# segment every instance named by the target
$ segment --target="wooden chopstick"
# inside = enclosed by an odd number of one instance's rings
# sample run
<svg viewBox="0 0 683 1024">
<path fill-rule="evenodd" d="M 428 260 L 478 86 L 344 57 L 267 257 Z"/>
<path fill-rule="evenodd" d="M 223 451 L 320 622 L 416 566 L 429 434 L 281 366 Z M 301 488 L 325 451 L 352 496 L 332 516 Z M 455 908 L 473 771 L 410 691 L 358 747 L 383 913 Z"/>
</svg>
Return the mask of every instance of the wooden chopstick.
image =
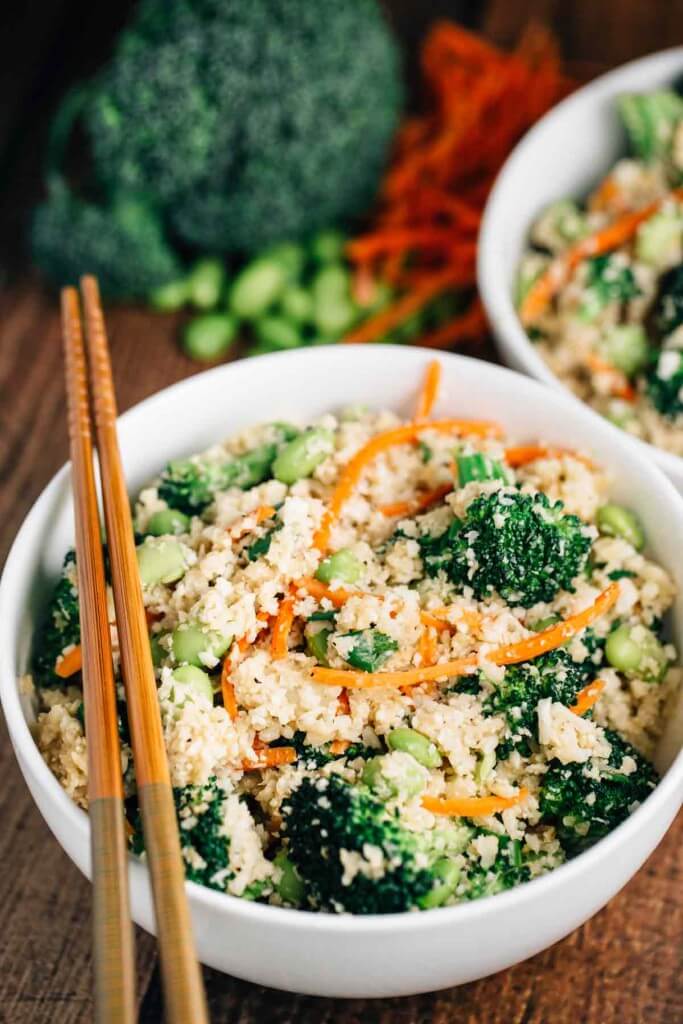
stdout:
<svg viewBox="0 0 683 1024">
<path fill-rule="evenodd" d="M 74 508 L 79 602 L 80 608 L 83 688 L 88 764 L 88 786 L 93 888 L 93 924 L 95 991 L 95 1019 L 102 1024 L 131 1024 L 135 1021 L 134 962 L 133 935 L 129 903 L 127 853 L 124 820 L 122 777 L 116 702 L 98 503 L 95 482 L 86 368 L 78 295 L 74 288 L 64 288 L 61 296 L 66 384 Z"/>
<path fill-rule="evenodd" d="M 167 1020 L 173 1024 L 208 1024 L 208 1015 L 201 974 L 196 955 L 184 885 L 184 875 L 174 803 L 164 742 L 135 547 L 131 514 L 116 432 L 116 403 L 105 327 L 97 281 L 92 275 L 81 278 L 93 409 L 122 668 L 145 841 L 152 882 Z"/>
</svg>

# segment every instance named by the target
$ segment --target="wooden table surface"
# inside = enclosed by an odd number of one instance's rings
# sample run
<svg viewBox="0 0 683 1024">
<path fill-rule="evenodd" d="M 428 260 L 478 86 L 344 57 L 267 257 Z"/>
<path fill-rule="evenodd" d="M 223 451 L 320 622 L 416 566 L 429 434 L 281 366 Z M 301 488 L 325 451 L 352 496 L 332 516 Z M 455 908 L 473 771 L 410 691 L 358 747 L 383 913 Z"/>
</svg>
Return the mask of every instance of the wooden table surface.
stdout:
<svg viewBox="0 0 683 1024">
<path fill-rule="evenodd" d="M 683 822 L 681 818 L 633 881 L 604 910 L 568 938 L 533 959 L 493 977 L 456 989 L 394 1001 L 324 1000 L 267 990 L 206 969 L 205 976 L 213 1021 L 349 1024 L 444 1022 L 467 1024 L 641 1024 L 672 1024 L 683 1021 Z M 108 47 L 108 35 L 122 19 L 126 5 L 45 2 L 13 6 L 6 31 L 0 32 L 0 77 L 3 99 L 0 121 L 0 240 L 6 284 L 0 303 L 0 563 L 31 503 L 66 457 L 65 409 L 61 378 L 59 322 L 55 299 L 21 265 L 21 241 L 26 215 L 38 188 L 37 154 L 55 94 L 77 73 L 74 54 L 82 53 L 81 67 L 91 66 Z M 2 722 L 0 743 L 0 1024 L 85 1024 L 93 1019 L 90 980 L 90 888 L 51 836 L 26 791 Z M 387 5 L 401 35 L 410 47 L 433 15 L 451 13 L 500 42 L 510 42 L 527 18 L 535 14 L 549 21 L 561 39 L 567 57 L 588 74 L 682 40 L 683 0 L 530 0 L 450 3 L 397 0 Z M 119 309 L 110 313 L 115 375 L 122 409 L 197 370 L 173 345 L 174 319 L 153 316 L 143 310 Z M 155 940 L 138 930 L 137 956 L 141 1022 L 159 1022 L 162 1018 Z M 493 348 L 486 346 L 477 354 L 493 359 Z"/>
</svg>

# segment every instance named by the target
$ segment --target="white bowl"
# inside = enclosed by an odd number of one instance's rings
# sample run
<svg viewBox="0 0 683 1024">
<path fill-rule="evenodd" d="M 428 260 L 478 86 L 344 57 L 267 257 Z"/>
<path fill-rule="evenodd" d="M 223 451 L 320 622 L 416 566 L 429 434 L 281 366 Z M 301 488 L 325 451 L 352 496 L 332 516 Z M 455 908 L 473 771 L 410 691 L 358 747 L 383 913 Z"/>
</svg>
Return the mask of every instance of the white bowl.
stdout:
<svg viewBox="0 0 683 1024">
<path fill-rule="evenodd" d="M 459 984 L 493 973 L 536 953 L 570 932 L 605 904 L 625 884 L 657 845 L 679 807 L 683 785 L 683 720 L 677 720 L 659 748 L 659 764 L 667 773 L 652 795 L 624 824 L 586 853 L 548 875 L 509 892 L 461 906 L 416 913 L 363 917 L 326 915 L 257 905 L 192 884 L 187 885 L 200 958 L 208 965 L 253 982 L 314 995 L 357 997 L 398 996 Z M 430 352 L 414 348 L 370 346 L 340 346 L 261 357 L 216 368 L 164 390 L 125 414 L 120 420 L 120 437 L 130 490 L 135 491 L 171 457 L 198 450 L 248 424 L 271 419 L 305 418 L 355 402 L 410 413 Z M 670 483 L 629 444 L 570 399 L 510 371 L 475 360 L 442 354 L 443 382 L 437 413 L 498 419 L 520 441 L 540 438 L 587 448 L 615 471 L 614 498 L 634 507 L 643 519 L 653 554 L 674 572 L 683 595 L 683 502 Z M 18 689 L 17 679 L 27 668 L 29 647 L 36 620 L 45 604 L 47 580 L 55 577 L 73 535 L 69 469 L 64 466 L 34 504 L 12 548 L 0 587 L 0 693 L 12 740 L 24 777 L 46 822 L 65 851 L 84 873 L 89 874 L 88 817 L 66 796 L 40 756 L 28 727 L 33 711 Z M 130 860 L 134 920 L 149 932 L 155 930 L 147 871 L 141 863 Z M 683 650 L 683 596 L 673 614 L 674 639 Z"/>
<path fill-rule="evenodd" d="M 483 218 L 478 247 L 478 284 L 488 318 L 504 358 L 510 365 L 560 389 L 568 390 L 543 360 L 519 321 L 513 302 L 513 290 L 516 273 L 532 223 L 543 208 L 559 198 L 585 196 L 625 151 L 626 142 L 616 108 L 616 99 L 625 92 L 650 90 L 668 85 L 683 72 L 683 47 L 676 47 L 627 64 L 600 77 L 566 99 L 544 117 L 526 134 L 505 163 L 490 194 Z M 656 462 L 683 492 L 683 458 L 626 435 L 641 455 Z"/>
</svg>

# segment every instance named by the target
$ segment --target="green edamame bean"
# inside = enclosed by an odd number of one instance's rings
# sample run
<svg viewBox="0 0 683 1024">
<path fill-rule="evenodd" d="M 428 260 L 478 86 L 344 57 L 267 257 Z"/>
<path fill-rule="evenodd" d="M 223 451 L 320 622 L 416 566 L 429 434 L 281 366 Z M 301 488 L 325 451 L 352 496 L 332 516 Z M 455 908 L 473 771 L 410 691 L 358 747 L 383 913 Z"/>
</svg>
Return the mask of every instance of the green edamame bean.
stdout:
<svg viewBox="0 0 683 1024">
<path fill-rule="evenodd" d="M 556 624 L 561 620 L 561 616 L 559 614 L 553 613 L 534 622 L 530 627 L 534 632 L 541 632 Z"/>
<path fill-rule="evenodd" d="M 261 345 L 269 346 L 274 350 L 300 347 L 304 342 L 296 326 L 284 317 L 269 315 L 261 318 L 254 323 L 254 331 Z"/>
<path fill-rule="evenodd" d="M 312 258 L 322 263 L 328 263 L 340 260 L 343 256 L 346 239 L 342 233 L 333 229 L 329 229 L 320 232 L 311 239 L 310 248 Z"/>
<path fill-rule="evenodd" d="M 306 256 L 303 247 L 294 242 L 282 242 L 274 245 L 266 251 L 262 253 L 260 258 L 280 264 L 290 280 L 297 279 L 302 272 Z"/>
<path fill-rule="evenodd" d="M 179 543 L 175 540 L 147 537 L 143 543 L 136 548 L 140 577 L 143 587 L 161 583 L 168 584 L 176 581 L 182 577 L 186 569 L 186 563 L 183 551 Z"/>
<path fill-rule="evenodd" d="M 601 534 L 618 537 L 627 541 L 639 552 L 645 545 L 645 534 L 639 519 L 631 510 L 616 504 L 608 504 L 598 509 L 597 516 L 597 525 Z"/>
<path fill-rule="evenodd" d="M 202 667 L 201 654 L 209 654 L 217 658 L 222 656 L 229 647 L 232 641 L 232 636 L 223 636 L 217 632 L 204 629 L 200 624 L 190 622 L 179 625 L 173 632 L 172 639 L 172 651 L 176 662 L 192 665 L 198 667 Z"/>
<path fill-rule="evenodd" d="M 306 638 L 306 647 L 309 654 L 316 659 L 318 663 L 324 666 L 328 665 L 327 653 L 329 637 L 333 631 L 329 629 L 322 628 L 313 632 L 307 633 Z"/>
<path fill-rule="evenodd" d="M 160 286 L 153 290 L 148 296 L 148 304 L 155 310 L 161 312 L 174 312 L 182 308 L 188 300 L 189 289 L 187 279 L 179 279 Z"/>
<path fill-rule="evenodd" d="M 362 564 L 349 548 L 343 548 L 322 560 L 314 576 L 323 583 L 329 583 L 333 580 L 337 580 L 351 584 L 358 582 L 362 574 L 363 568 Z"/>
<path fill-rule="evenodd" d="M 608 663 L 629 678 L 639 678 L 649 682 L 657 682 L 661 680 L 668 666 L 668 660 L 662 646 L 653 632 L 641 624 L 633 626 L 623 624 L 609 634 L 605 647 L 605 653 Z"/>
<path fill-rule="evenodd" d="M 642 325 L 631 324 L 613 326 L 606 333 L 601 344 L 602 351 L 608 362 L 620 370 L 628 376 L 632 376 L 640 370 L 647 364 L 649 356 L 649 347 L 646 334 Z"/>
<path fill-rule="evenodd" d="M 298 906 L 303 902 L 305 891 L 305 886 L 294 865 L 283 849 L 275 857 L 273 862 L 281 871 L 281 877 L 277 884 L 277 891 L 284 902 Z"/>
<path fill-rule="evenodd" d="M 226 273 L 224 264 L 219 259 L 205 258 L 196 262 L 189 274 L 188 283 L 189 299 L 192 305 L 201 310 L 209 310 L 215 308 L 219 303 L 226 284 Z"/>
<path fill-rule="evenodd" d="M 390 756 L 376 756 L 365 762 L 361 778 L 363 783 L 373 790 L 382 800 L 388 800 L 400 794 L 408 799 L 422 792 L 425 786 L 425 776 L 413 759 L 407 758 L 397 765 L 396 761 L 391 761 Z"/>
<path fill-rule="evenodd" d="M 312 318 L 313 314 L 313 303 L 311 295 L 306 289 L 296 286 L 292 286 L 283 293 L 280 300 L 282 311 L 288 318 L 298 324 L 309 322 Z"/>
<path fill-rule="evenodd" d="M 259 258 L 248 264 L 235 279 L 230 291 L 229 308 L 236 317 L 243 319 L 256 318 L 265 312 L 278 297 L 287 283 L 287 272 L 278 260 Z"/>
<path fill-rule="evenodd" d="M 390 749 L 404 752 L 409 754 L 419 763 L 428 768 L 438 768 L 442 762 L 442 758 L 435 744 L 424 735 L 409 727 L 400 727 L 389 733 L 385 739 Z"/>
<path fill-rule="evenodd" d="M 146 533 L 153 536 L 178 535 L 187 532 L 190 522 L 190 518 L 179 510 L 170 508 L 166 508 L 158 511 L 151 516 L 147 524 Z"/>
<path fill-rule="evenodd" d="M 219 358 L 226 352 L 237 335 L 238 325 L 236 319 L 228 314 L 208 313 L 194 319 L 187 324 L 183 338 L 183 349 L 190 358 L 201 361 L 212 361 Z"/>
<path fill-rule="evenodd" d="M 174 680 L 191 688 L 198 696 L 202 697 L 209 702 L 213 704 L 213 686 L 210 678 L 208 674 L 195 666 L 189 665 L 182 665 L 175 669 L 172 674 Z"/>
<path fill-rule="evenodd" d="M 433 871 L 435 883 L 430 891 L 419 900 L 419 907 L 424 910 L 441 906 L 455 891 L 461 874 L 461 870 L 457 863 L 447 858 L 440 858 L 434 866 Z"/>
<path fill-rule="evenodd" d="M 478 761 L 474 773 L 475 780 L 480 786 L 487 779 L 494 767 L 497 759 L 495 751 L 487 751 Z"/>
<path fill-rule="evenodd" d="M 283 447 L 277 456 L 273 464 L 272 470 L 274 478 L 286 484 L 294 484 L 297 480 L 310 476 L 318 465 L 334 450 L 334 436 L 331 430 L 324 428 L 313 428 L 303 433 Z"/>
</svg>

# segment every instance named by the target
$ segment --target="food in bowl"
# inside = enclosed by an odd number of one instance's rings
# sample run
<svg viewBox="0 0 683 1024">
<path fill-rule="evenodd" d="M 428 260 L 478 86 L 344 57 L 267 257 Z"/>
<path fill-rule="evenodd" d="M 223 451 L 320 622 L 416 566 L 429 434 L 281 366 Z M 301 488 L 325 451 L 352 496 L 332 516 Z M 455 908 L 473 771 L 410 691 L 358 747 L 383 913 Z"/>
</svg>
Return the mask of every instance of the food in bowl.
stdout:
<svg viewBox="0 0 683 1024">
<path fill-rule="evenodd" d="M 188 878 L 226 893 L 272 904 L 359 914 L 428 909 L 491 895 L 546 872 L 585 849 L 623 821 L 655 787 L 657 775 L 649 760 L 682 674 L 661 626 L 676 590 L 667 572 L 644 554 L 646 539 L 634 513 L 609 501 L 606 474 L 583 453 L 507 438 L 494 422 L 429 418 L 439 377 L 437 363 L 431 367 L 413 419 L 402 422 L 394 413 L 355 408 L 298 427 L 282 422 L 253 427 L 199 455 L 170 463 L 136 499 L 139 565 L 159 686 L 159 698 Z M 35 732 L 42 755 L 68 794 L 84 808 L 88 797 L 74 556 L 68 555 L 45 626 L 36 637 L 33 676 L 40 708 Z M 142 852 L 122 686 L 118 690 L 124 770 L 132 849 Z"/>
<path fill-rule="evenodd" d="M 516 299 L 522 321 L 547 364 L 578 396 L 625 431 L 678 455 L 683 455 L 683 182 L 683 97 L 672 90 L 661 89 L 647 94 L 625 94 L 618 103 L 631 152 L 616 163 L 584 202 L 564 197 L 546 208 L 533 225 L 518 276 Z"/>
</svg>

